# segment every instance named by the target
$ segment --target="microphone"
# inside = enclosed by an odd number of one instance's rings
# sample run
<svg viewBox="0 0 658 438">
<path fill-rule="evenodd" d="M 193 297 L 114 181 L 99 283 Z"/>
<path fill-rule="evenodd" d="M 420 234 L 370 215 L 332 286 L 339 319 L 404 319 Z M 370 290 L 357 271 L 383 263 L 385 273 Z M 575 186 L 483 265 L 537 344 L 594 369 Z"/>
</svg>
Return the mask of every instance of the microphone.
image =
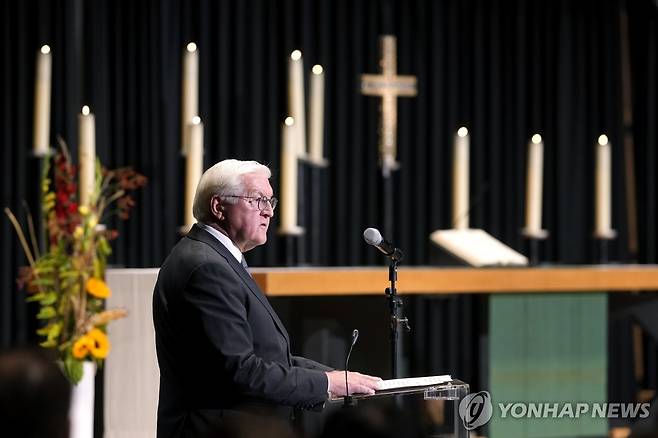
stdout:
<svg viewBox="0 0 658 438">
<path fill-rule="evenodd" d="M 347 405 L 349 399 L 348 376 L 348 365 L 350 357 L 352 350 L 358 339 L 359 335 L 359 331 L 358 329 L 354 329 L 352 333 L 352 340 L 350 348 L 346 358 L 345 367 L 345 378 L 346 396 L 345 394 L 346 399 L 345 400 Z"/>
<path fill-rule="evenodd" d="M 364 240 L 370 245 L 374 246 L 381 251 L 381 252 L 395 261 L 400 261 L 403 257 L 403 253 L 400 249 L 396 248 L 393 244 L 383 239 L 381 233 L 375 228 L 367 228 L 363 234 Z"/>
</svg>

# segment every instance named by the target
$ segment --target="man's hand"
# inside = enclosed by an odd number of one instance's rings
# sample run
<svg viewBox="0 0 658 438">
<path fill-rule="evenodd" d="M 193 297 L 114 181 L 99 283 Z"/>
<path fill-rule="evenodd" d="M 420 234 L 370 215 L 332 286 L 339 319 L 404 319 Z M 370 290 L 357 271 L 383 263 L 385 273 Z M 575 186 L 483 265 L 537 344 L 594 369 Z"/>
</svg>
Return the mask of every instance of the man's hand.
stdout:
<svg viewBox="0 0 658 438">
<path fill-rule="evenodd" d="M 378 383 L 382 380 L 381 378 L 362 374 L 357 372 L 347 372 L 347 382 L 349 390 L 349 394 L 353 394 L 357 393 L 364 394 L 374 394 Z M 341 397 L 347 395 L 346 392 L 345 371 L 332 371 L 330 372 L 326 372 L 329 382 L 329 391 L 333 397 Z"/>
</svg>

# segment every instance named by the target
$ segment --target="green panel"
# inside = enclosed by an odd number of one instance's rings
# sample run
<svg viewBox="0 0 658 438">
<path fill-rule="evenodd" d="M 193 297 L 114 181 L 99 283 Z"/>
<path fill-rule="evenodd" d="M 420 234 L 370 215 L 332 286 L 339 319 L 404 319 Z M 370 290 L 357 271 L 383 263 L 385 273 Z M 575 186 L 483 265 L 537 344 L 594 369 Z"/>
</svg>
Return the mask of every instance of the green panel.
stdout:
<svg viewBox="0 0 658 438">
<path fill-rule="evenodd" d="M 603 435 L 607 434 L 607 420 L 586 416 L 578 418 L 514 418 L 509 415 L 502 419 L 498 403 L 530 402 L 535 403 L 582 403 L 605 402 L 607 390 L 607 294 L 582 293 L 578 294 L 550 294 L 490 295 L 490 390 L 494 406 L 494 415 L 490 424 L 490 436 L 494 438 L 521 437 L 533 438 L 546 437 L 565 437 Z"/>
</svg>

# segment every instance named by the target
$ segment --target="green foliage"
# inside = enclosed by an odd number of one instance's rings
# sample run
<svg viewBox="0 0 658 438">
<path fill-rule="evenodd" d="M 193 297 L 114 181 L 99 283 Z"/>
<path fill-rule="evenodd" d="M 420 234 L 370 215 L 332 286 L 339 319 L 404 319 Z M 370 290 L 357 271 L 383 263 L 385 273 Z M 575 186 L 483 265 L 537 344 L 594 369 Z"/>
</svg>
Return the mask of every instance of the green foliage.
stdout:
<svg viewBox="0 0 658 438">
<path fill-rule="evenodd" d="M 50 306 L 44 306 L 46 307 L 42 307 L 37 315 L 37 319 L 50 319 L 54 318 L 57 314 L 57 313 L 54 307 Z"/>
<path fill-rule="evenodd" d="M 69 355 L 64 358 L 64 369 L 65 373 L 74 384 L 77 384 L 81 379 L 83 375 L 83 362 L 80 360 L 78 360 Z"/>
</svg>

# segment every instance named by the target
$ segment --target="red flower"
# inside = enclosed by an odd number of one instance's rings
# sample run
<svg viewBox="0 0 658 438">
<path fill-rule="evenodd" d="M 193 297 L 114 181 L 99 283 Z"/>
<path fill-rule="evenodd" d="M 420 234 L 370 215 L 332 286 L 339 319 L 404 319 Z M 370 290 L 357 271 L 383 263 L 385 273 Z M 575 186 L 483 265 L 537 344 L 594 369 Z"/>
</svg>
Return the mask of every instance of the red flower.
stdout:
<svg viewBox="0 0 658 438">
<path fill-rule="evenodd" d="M 56 218 L 60 221 L 65 219 L 66 217 L 66 212 L 64 206 L 60 204 L 57 204 L 55 207 L 55 212 Z"/>
</svg>

